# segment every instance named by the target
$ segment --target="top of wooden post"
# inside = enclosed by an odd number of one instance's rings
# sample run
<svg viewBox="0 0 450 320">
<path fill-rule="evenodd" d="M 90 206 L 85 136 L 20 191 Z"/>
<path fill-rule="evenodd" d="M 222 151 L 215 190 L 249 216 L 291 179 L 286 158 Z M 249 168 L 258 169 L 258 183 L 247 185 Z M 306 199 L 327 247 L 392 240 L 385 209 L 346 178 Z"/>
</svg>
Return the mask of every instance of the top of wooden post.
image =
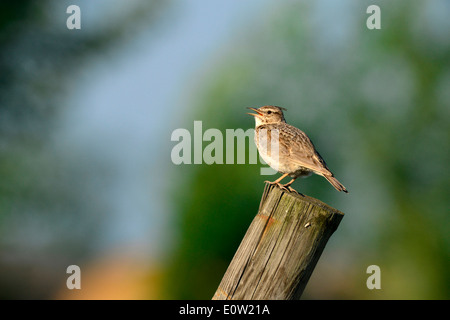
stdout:
<svg viewBox="0 0 450 320">
<path fill-rule="evenodd" d="M 293 193 L 294 192 L 286 192 L 275 186 L 267 183 L 266 182 L 260 204 L 260 210 L 262 204 L 266 201 L 267 195 L 272 192 L 279 194 L 279 196 L 292 197 L 301 201 L 306 202 L 312 205 L 320 207 L 329 213 L 333 213 L 338 214 L 343 216 L 344 213 L 315 198 L 306 195 Z"/>
<path fill-rule="evenodd" d="M 246 233 L 217 290 L 213 299 L 299 299 L 329 238 L 337 228 L 344 214 L 319 200 L 304 195 L 285 192 L 275 185 L 266 184 L 261 200 L 258 212 Z"/>
</svg>

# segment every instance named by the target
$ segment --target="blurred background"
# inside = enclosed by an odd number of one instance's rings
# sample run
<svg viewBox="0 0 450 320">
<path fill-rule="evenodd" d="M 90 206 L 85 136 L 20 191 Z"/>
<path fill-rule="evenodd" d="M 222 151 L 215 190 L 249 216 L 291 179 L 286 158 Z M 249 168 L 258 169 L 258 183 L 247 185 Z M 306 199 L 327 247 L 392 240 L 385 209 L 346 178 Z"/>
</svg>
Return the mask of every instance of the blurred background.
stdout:
<svg viewBox="0 0 450 320">
<path fill-rule="evenodd" d="M 173 130 L 186 127 L 193 134 L 193 121 L 203 120 L 203 129 L 252 128 L 255 124 L 245 108 L 272 104 L 285 107 L 287 121 L 307 132 L 335 175 L 351 191 L 348 195 L 336 192 L 326 180 L 317 176 L 297 180 L 293 187 L 346 213 L 344 219 L 328 243 L 303 295 L 303 299 L 450 299 L 449 175 L 450 149 L 450 2 L 445 0 L 361 1 L 352 0 L 282 1 L 255 0 L 237 1 L 177 0 L 161 1 L 81 0 L 27 1 L 1 1 L 0 7 L 0 299 L 211 299 L 258 207 L 265 181 L 279 176 L 260 176 L 261 164 L 173 165 L 170 154 L 177 142 L 170 141 Z M 66 289 L 66 267 L 77 264 L 81 269 L 81 290 Z M 373 3 L 381 7 L 381 30 L 368 30 L 366 8 Z M 73 3 L 81 8 L 81 30 L 68 30 L 66 8 Z M 381 290 L 368 290 L 366 268 L 373 263 L 381 268 Z"/>
</svg>

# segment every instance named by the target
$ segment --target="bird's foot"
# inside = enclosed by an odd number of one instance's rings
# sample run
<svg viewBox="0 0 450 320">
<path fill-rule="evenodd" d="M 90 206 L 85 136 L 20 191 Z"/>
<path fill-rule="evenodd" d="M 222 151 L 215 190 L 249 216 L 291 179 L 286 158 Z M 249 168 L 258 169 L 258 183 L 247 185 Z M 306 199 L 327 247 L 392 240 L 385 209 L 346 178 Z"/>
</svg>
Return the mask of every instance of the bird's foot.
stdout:
<svg viewBox="0 0 450 320">
<path fill-rule="evenodd" d="M 289 191 L 297 194 L 298 195 L 305 197 L 304 196 L 303 194 L 298 192 L 298 191 L 293 188 L 289 186 L 288 187 Z"/>
<path fill-rule="evenodd" d="M 283 184 L 285 185 L 279 184 L 278 185 L 281 189 L 286 191 L 288 192 L 292 192 L 298 194 L 299 194 L 296 190 L 291 187 L 289 183 L 287 184 Z"/>
<path fill-rule="evenodd" d="M 297 191 L 293 188 L 291 186 L 287 186 L 287 189 L 291 192 L 298 194 L 299 194 L 298 191 Z"/>
<path fill-rule="evenodd" d="M 264 182 L 270 185 L 276 185 L 281 188 L 282 188 L 283 185 L 277 181 L 273 181 L 273 182 L 267 180 Z"/>
<path fill-rule="evenodd" d="M 289 192 L 289 189 L 282 184 L 276 181 L 273 182 L 265 180 L 267 181 L 264 182 L 271 185 L 275 185 L 277 186 L 281 189 Z"/>
<path fill-rule="evenodd" d="M 304 195 L 300 193 L 289 185 L 282 185 L 278 184 L 281 189 L 289 192 L 294 193 L 298 195 L 304 196 Z"/>
</svg>

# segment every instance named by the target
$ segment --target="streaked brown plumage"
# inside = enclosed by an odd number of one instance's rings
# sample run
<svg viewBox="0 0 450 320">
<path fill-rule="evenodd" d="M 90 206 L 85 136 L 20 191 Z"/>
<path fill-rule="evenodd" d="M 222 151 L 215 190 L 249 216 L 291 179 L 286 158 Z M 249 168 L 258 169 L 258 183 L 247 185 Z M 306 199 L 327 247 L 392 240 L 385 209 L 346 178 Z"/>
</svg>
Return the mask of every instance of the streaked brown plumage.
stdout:
<svg viewBox="0 0 450 320">
<path fill-rule="evenodd" d="M 324 160 L 316 150 L 312 142 L 304 132 L 297 128 L 286 123 L 283 113 L 282 108 L 275 106 L 264 106 L 258 109 L 249 108 L 257 113 L 248 113 L 255 117 L 255 142 L 259 152 L 264 161 L 274 169 L 283 174 L 280 178 L 272 182 L 266 181 L 271 184 L 275 184 L 283 189 L 296 192 L 290 185 L 300 176 L 308 176 L 314 173 L 324 177 L 339 191 L 348 192 L 346 188 L 335 178 L 333 174 L 328 168 Z M 279 182 L 287 176 L 289 176 L 293 179 L 284 185 Z M 276 156 L 276 148 L 278 145 L 278 156 Z M 271 144 L 275 147 L 272 151 Z"/>
</svg>

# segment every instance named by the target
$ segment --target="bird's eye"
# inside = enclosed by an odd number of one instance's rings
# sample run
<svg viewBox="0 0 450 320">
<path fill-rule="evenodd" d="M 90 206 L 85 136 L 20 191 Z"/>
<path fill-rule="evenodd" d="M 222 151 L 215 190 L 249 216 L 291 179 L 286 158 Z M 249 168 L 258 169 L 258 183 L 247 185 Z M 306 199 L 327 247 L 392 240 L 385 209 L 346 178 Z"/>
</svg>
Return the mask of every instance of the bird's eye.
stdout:
<svg viewBox="0 0 450 320">
<path fill-rule="evenodd" d="M 269 110 L 268 112 L 267 110 L 267 114 L 271 114 L 273 112 Z"/>
</svg>

